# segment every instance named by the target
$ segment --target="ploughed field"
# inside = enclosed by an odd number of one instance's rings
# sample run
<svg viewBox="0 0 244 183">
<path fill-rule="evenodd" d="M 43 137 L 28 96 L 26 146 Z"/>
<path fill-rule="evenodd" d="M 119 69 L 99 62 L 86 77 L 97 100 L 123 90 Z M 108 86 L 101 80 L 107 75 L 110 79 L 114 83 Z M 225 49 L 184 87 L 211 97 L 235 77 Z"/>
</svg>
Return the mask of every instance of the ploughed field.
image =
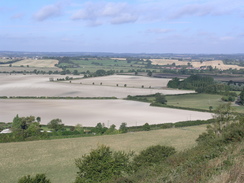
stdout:
<svg viewBox="0 0 244 183">
<path fill-rule="evenodd" d="M 42 120 L 41 123 L 46 124 L 53 119 L 58 118 L 62 119 L 62 122 L 67 125 L 71 125 L 81 124 L 84 126 L 96 126 L 98 122 L 104 123 L 107 128 L 114 123 L 118 128 L 122 122 L 126 122 L 128 126 L 133 126 L 142 125 L 146 123 L 153 124 L 158 124 L 170 122 L 175 122 L 191 120 L 210 119 L 213 115 L 210 113 L 200 112 L 168 108 L 154 107 L 149 106 L 149 103 L 138 102 L 134 101 L 118 100 L 46 100 L 42 99 L 36 100 L 29 99 L 25 100 L 19 99 L 1 99 L 0 101 L 1 121 L 6 122 L 10 122 L 17 113 L 20 116 L 28 116 L 32 115 L 36 117 L 40 116 Z"/>
<path fill-rule="evenodd" d="M 193 111 L 154 107 L 149 106 L 149 103 L 145 103 L 118 99 L 118 100 L 74 100 L 61 99 L 57 100 L 51 99 L 0 99 L 1 122 L 11 122 L 15 115 L 24 116 L 32 115 L 41 117 L 43 124 L 47 124 L 50 120 L 57 118 L 62 119 L 63 123 L 67 125 L 72 125 L 81 124 L 84 126 L 95 126 L 99 122 L 103 123 L 107 126 L 114 124 L 118 127 L 122 122 L 126 122 L 128 126 L 142 125 L 146 123 L 154 124 L 202 119 L 208 119 L 212 117 L 210 113 L 197 112 Z M 167 86 L 168 79 L 163 79 L 135 76 L 110 76 L 94 78 L 73 80 L 72 81 L 56 82 L 57 78 L 63 78 L 67 76 L 55 75 L 2 75 L 0 77 L 0 96 L 47 96 L 64 97 L 68 96 L 75 97 L 110 97 L 114 96 L 119 98 L 123 98 L 129 95 L 144 95 L 158 93 L 169 94 L 192 93 L 194 91 L 175 90 L 163 89 Z M 150 84 L 151 88 L 141 88 L 141 85 L 147 86 Z M 56 81 L 51 83 L 48 78 L 52 77 Z M 113 86 L 116 82 L 119 86 Z M 127 84 L 127 87 L 124 87 L 123 83 Z"/>
<path fill-rule="evenodd" d="M 69 97 L 67 96 L 76 97 L 76 96 L 83 97 L 113 97 L 124 98 L 130 95 L 145 95 L 157 93 L 157 92 L 165 94 L 173 94 L 194 93 L 194 91 L 180 90 L 174 90 L 164 89 L 167 85 L 168 79 L 151 78 L 139 76 L 111 76 L 92 78 L 86 79 L 72 80 L 70 84 L 70 82 L 50 82 L 48 78 L 52 78 L 55 80 L 67 77 L 64 75 L 8 75 L 0 74 L 0 96 L 42 96 Z M 116 87 L 117 82 L 120 86 Z M 142 84 L 146 87 L 141 88 Z M 126 87 L 123 86 L 126 84 Z M 148 87 L 151 86 L 151 89 Z"/>
</svg>

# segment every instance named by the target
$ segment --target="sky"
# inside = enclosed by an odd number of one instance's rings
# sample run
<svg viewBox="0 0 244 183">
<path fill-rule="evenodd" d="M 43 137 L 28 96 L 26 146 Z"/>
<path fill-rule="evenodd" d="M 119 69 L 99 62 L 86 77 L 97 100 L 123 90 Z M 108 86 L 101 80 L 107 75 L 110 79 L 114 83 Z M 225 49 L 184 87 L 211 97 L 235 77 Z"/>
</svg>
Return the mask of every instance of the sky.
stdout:
<svg viewBox="0 0 244 183">
<path fill-rule="evenodd" d="M 124 1 L 120 0 L 41 0 L 0 0 L 0 51 L 20 51 L 43 52 L 103 52 L 126 53 L 172 53 L 221 54 L 244 53 L 244 0 L 128 0 Z"/>
</svg>

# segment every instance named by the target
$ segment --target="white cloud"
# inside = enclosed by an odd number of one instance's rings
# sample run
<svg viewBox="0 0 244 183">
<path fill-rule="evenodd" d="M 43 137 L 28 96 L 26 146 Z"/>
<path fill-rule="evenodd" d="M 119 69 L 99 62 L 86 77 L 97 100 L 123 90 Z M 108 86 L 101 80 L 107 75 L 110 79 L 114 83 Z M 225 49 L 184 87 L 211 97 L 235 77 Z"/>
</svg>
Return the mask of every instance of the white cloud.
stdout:
<svg viewBox="0 0 244 183">
<path fill-rule="evenodd" d="M 76 12 L 75 12 L 71 18 L 74 20 L 81 20 L 86 21 L 88 25 L 99 25 L 107 23 L 116 24 L 135 22 L 138 18 L 138 16 L 134 13 L 133 12 L 132 7 L 130 6 L 126 3 L 110 3 L 112 2 L 104 3 L 94 3 L 88 2 L 90 3 L 85 3 L 83 8 Z"/>
<path fill-rule="evenodd" d="M 139 18 L 135 15 L 134 15 L 127 13 L 123 13 L 125 14 L 122 14 L 112 19 L 111 22 L 113 24 L 117 24 L 130 23 L 134 22 Z"/>
<path fill-rule="evenodd" d="M 19 14 L 16 14 L 12 16 L 11 15 L 11 19 L 20 19 L 25 15 L 21 13 L 17 13 Z"/>
<path fill-rule="evenodd" d="M 169 18 L 174 19 L 180 18 L 184 16 L 191 15 L 201 16 L 211 14 L 214 9 L 215 8 L 209 5 L 203 5 L 195 4 L 193 5 L 189 5 L 185 6 L 174 13 L 172 13 L 169 17 Z"/>
<path fill-rule="evenodd" d="M 61 15 L 62 9 L 62 7 L 60 3 L 57 4 L 49 5 L 43 7 L 37 12 L 33 15 L 34 19 L 38 21 L 42 21 L 52 17 L 56 17 Z"/>
<path fill-rule="evenodd" d="M 178 6 L 174 9 L 177 9 L 172 11 L 168 14 L 168 16 L 170 19 L 174 19 L 181 18 L 185 16 L 206 16 L 204 15 L 219 16 L 224 15 L 232 13 L 237 13 L 241 11 L 241 8 L 239 7 L 243 6 L 243 2 L 236 0 L 238 1 L 220 0 L 214 0 L 212 1 L 200 1 L 192 3 L 188 3 L 182 6 Z"/>
<path fill-rule="evenodd" d="M 227 41 L 234 40 L 236 38 L 229 36 L 223 36 L 225 37 L 220 37 L 220 40 L 223 41 Z"/>
<path fill-rule="evenodd" d="M 149 29 L 145 32 L 152 33 L 158 33 L 156 34 L 164 33 L 168 33 L 174 31 L 171 29 Z"/>
</svg>

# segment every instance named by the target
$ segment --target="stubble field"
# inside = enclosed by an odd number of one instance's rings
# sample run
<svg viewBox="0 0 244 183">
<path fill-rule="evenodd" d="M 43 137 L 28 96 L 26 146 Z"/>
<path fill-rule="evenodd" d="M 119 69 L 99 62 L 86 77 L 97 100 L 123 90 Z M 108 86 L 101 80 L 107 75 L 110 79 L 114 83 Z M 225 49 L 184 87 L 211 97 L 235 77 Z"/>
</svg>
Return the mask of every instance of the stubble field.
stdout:
<svg viewBox="0 0 244 183">
<path fill-rule="evenodd" d="M 42 117 L 42 124 L 46 124 L 51 120 L 57 118 L 62 119 L 63 123 L 67 125 L 72 125 L 81 124 L 85 126 L 94 126 L 100 122 L 104 123 L 108 126 L 114 124 L 118 127 L 122 122 L 126 122 L 130 126 L 142 125 L 146 123 L 153 124 L 191 120 L 208 119 L 212 117 L 210 113 L 195 112 L 191 111 L 165 108 L 152 107 L 147 103 L 122 100 L 71 100 L 17 99 L 0 99 L 1 104 L 0 109 L 1 113 L 1 117 L 0 121 L 5 122 L 10 122 L 18 114 L 21 116 L 27 116 L 32 115 Z M 80 80 L 73 80 L 72 83 L 66 82 L 49 82 L 49 77 L 51 76 L 46 75 L 41 76 L 37 75 L 1 75 L 0 84 L 0 96 L 50 96 L 95 97 L 110 97 L 114 96 L 120 98 L 128 97 L 126 95 L 143 95 L 157 93 L 157 92 L 167 94 L 191 93 L 194 91 L 188 91 L 161 89 L 153 89 L 139 88 L 138 83 L 143 84 L 149 83 L 153 86 L 160 87 L 165 87 L 168 80 L 164 79 L 124 76 L 112 76 L 88 79 L 82 79 L 82 82 L 87 82 L 89 83 L 95 80 L 98 80 L 113 86 L 114 81 L 124 83 L 136 87 L 134 88 L 126 87 L 106 86 L 87 84 L 80 84 Z M 52 76 L 58 78 L 59 76 Z"/>
<path fill-rule="evenodd" d="M 200 112 L 167 108 L 153 107 L 146 103 L 122 100 L 42 100 L 34 100 L 30 99 L 26 100 L 18 99 L 0 99 L 1 107 L 0 106 L 1 114 L 1 121 L 10 122 L 17 114 L 20 116 L 28 116 L 32 115 L 36 117 L 38 116 L 42 118 L 41 124 L 46 124 L 53 119 L 60 118 L 64 124 L 74 126 L 77 124 L 81 124 L 84 126 L 95 126 L 99 122 L 103 123 L 108 127 L 113 124 L 119 127 L 121 123 L 126 122 L 130 126 L 142 125 L 146 123 L 153 124 L 157 124 L 182 121 L 203 119 L 201 120 L 209 119 L 212 117 L 211 113 Z"/>
<path fill-rule="evenodd" d="M 197 61 L 193 62 L 187 61 L 182 61 L 171 59 L 151 59 L 152 63 L 152 64 L 157 65 L 172 65 L 174 63 L 176 65 L 185 65 L 187 66 L 189 62 L 193 67 L 198 68 L 199 68 L 203 66 L 212 66 L 213 68 L 217 67 L 216 68 L 224 70 L 231 69 L 229 68 L 236 69 L 243 69 L 244 67 L 242 67 L 235 65 L 226 65 L 220 60 L 207 61 L 201 62 Z"/>
<path fill-rule="evenodd" d="M 67 76 L 59 75 L 12 75 L 0 74 L 0 96 L 58 96 L 63 97 L 67 96 L 76 97 L 76 96 L 83 97 L 113 97 L 124 98 L 130 95 L 145 95 L 157 93 L 157 92 L 165 94 L 173 94 L 194 93 L 194 91 L 184 90 L 173 90 L 165 89 L 168 79 L 150 79 L 146 77 L 116 76 L 112 76 L 92 78 L 86 79 L 76 80 L 72 80 L 72 82 L 49 82 L 49 78 L 51 77 L 55 80 L 58 78 L 64 78 Z M 114 84 L 118 82 L 122 84 L 118 88 Z M 146 88 L 150 82 L 151 89 Z M 144 84 L 145 88 L 140 87 Z M 127 84 L 127 87 L 124 87 L 124 84 Z M 104 85 L 100 85 L 101 81 Z M 94 85 L 92 84 L 94 81 Z"/>
<path fill-rule="evenodd" d="M 51 68 L 55 67 L 55 64 L 58 64 L 58 60 L 52 59 L 41 59 L 43 60 L 39 59 L 26 59 L 19 61 L 12 64 L 12 66 L 22 66 L 37 67 L 42 67 Z M 1 66 L 7 66 L 10 64 L 4 65 L 4 64 Z"/>
</svg>

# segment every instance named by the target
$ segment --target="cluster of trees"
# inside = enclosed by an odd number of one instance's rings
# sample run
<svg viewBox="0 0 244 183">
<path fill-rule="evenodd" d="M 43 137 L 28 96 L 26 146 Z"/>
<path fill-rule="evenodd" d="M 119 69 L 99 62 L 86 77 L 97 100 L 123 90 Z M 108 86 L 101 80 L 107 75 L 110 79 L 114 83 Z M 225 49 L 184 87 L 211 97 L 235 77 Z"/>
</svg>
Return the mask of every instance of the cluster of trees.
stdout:
<svg viewBox="0 0 244 183">
<path fill-rule="evenodd" d="M 106 71 L 102 69 L 97 70 L 96 72 L 92 73 L 89 71 L 90 72 L 87 71 L 84 75 L 85 78 L 90 77 L 96 77 L 103 76 L 112 75 L 116 72 L 114 70 L 110 70 Z"/>
<path fill-rule="evenodd" d="M 221 83 L 215 82 L 213 78 L 208 76 L 194 75 L 192 75 L 187 78 L 183 80 L 181 80 L 178 78 L 174 78 L 168 82 L 167 86 L 170 88 L 186 89 L 193 90 L 194 90 L 199 93 L 204 93 L 219 94 L 223 94 L 229 91 L 229 86 L 223 83 Z"/>
<path fill-rule="evenodd" d="M 236 92 L 228 92 L 224 94 L 224 95 L 221 99 L 222 101 L 229 102 L 234 102 L 236 100 L 237 94 Z"/>
<path fill-rule="evenodd" d="M 35 136 L 39 136 L 41 132 L 40 133 L 41 129 L 40 123 L 41 119 L 40 117 L 35 118 L 34 116 L 24 117 L 19 117 L 17 114 L 16 117 L 13 119 L 12 128 L 11 127 L 12 132 L 17 139 L 23 140 L 29 137 Z"/>
<path fill-rule="evenodd" d="M 128 129 L 127 125 L 126 123 L 122 123 L 119 128 L 120 129 L 116 129 L 116 127 L 113 123 L 109 128 L 105 127 L 105 125 L 101 123 L 98 123 L 95 128 L 92 128 L 91 131 L 92 132 L 99 135 L 108 134 L 112 134 L 127 133 Z"/>
</svg>

